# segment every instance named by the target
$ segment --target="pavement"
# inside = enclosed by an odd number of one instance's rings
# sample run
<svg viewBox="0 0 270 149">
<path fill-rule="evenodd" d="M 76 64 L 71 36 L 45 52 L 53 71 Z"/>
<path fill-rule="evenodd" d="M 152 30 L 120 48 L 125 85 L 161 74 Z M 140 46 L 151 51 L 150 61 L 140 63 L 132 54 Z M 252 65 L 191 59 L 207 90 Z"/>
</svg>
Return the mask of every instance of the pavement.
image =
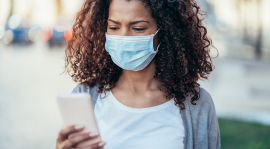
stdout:
<svg viewBox="0 0 270 149">
<path fill-rule="evenodd" d="M 57 93 L 70 93 L 76 85 L 67 74 L 60 75 L 64 69 L 64 47 L 56 47 L 52 49 L 49 49 L 47 44 L 41 41 L 39 41 L 30 46 L 9 46 L 7 47 L 0 44 L 0 124 L 0 149 L 51 149 L 55 144 L 57 135 L 62 126 L 62 122 L 59 111 L 57 108 L 56 97 Z"/>
</svg>

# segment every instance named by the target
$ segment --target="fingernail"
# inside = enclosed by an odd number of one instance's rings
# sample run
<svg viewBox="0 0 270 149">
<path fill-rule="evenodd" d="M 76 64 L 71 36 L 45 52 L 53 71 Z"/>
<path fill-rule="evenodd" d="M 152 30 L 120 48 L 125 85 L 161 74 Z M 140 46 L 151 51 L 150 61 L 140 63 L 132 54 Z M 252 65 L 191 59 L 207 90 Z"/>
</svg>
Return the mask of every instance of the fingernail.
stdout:
<svg viewBox="0 0 270 149">
<path fill-rule="evenodd" d="M 80 129 L 84 127 L 84 125 L 77 125 L 74 127 L 77 131 L 77 129 Z"/>
<path fill-rule="evenodd" d="M 91 137 L 96 136 L 100 133 L 96 132 L 91 133 L 88 135 Z"/>
<path fill-rule="evenodd" d="M 105 144 L 107 143 L 105 142 L 101 142 L 97 145 L 100 147 L 104 145 Z"/>
</svg>

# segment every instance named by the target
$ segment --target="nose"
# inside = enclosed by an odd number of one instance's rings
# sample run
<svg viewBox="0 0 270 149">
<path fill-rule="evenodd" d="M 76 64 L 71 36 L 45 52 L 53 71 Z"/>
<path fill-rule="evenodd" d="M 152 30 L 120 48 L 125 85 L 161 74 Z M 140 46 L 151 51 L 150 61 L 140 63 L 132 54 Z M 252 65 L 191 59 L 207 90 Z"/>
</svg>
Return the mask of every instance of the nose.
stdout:
<svg viewBox="0 0 270 149">
<path fill-rule="evenodd" d="M 120 36 L 132 36 L 128 28 L 122 27 L 119 33 Z"/>
</svg>

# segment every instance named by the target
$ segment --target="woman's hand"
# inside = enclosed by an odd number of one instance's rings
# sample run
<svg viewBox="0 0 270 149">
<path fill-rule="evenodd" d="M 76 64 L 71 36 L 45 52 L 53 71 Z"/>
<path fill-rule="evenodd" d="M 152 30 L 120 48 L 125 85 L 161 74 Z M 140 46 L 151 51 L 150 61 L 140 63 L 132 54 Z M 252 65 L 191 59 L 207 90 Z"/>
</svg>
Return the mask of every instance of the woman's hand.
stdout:
<svg viewBox="0 0 270 149">
<path fill-rule="evenodd" d="M 80 148 L 75 148 L 74 146 L 79 143 L 88 140 L 93 139 L 99 136 L 97 133 L 93 132 L 89 132 L 78 135 L 71 138 L 68 138 L 69 135 L 76 132 L 82 131 L 84 128 L 84 126 L 80 125 L 71 125 L 61 130 L 60 131 L 57 138 L 56 143 L 56 149 L 105 149 L 103 148 L 106 143 L 103 141 L 98 141 L 91 145 L 86 147 Z M 99 142 L 102 145 L 100 146 L 99 147 Z"/>
</svg>

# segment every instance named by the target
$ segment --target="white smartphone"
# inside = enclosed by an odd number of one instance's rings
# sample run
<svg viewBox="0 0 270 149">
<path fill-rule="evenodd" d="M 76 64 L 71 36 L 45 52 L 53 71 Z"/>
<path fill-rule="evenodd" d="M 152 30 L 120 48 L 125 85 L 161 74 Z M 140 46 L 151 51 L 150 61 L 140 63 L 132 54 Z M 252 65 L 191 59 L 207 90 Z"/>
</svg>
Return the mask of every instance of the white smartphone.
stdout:
<svg viewBox="0 0 270 149">
<path fill-rule="evenodd" d="M 67 137 L 70 138 L 83 133 L 88 132 L 99 132 L 98 126 L 96 120 L 94 113 L 94 109 L 92 101 L 90 94 L 86 93 L 60 93 L 62 94 L 58 94 L 57 99 L 58 106 L 64 123 L 64 126 L 67 126 L 75 124 L 83 124 L 85 127 L 83 131 L 77 132 L 72 134 Z M 85 147 L 90 145 L 97 141 L 101 141 L 101 139 L 100 135 L 94 139 L 84 141 L 80 143 L 75 146 L 77 148 Z"/>
</svg>

